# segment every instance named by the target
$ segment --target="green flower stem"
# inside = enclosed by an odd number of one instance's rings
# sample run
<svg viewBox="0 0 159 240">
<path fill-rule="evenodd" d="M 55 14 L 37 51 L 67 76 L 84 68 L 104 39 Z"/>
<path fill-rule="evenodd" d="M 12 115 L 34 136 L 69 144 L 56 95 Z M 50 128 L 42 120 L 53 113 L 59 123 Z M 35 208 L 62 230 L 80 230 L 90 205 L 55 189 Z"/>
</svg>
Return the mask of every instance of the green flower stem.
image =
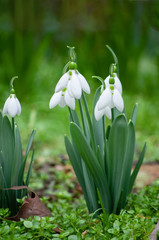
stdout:
<svg viewBox="0 0 159 240">
<path fill-rule="evenodd" d="M 71 121 L 75 122 L 74 121 L 71 109 L 70 108 L 69 106 L 68 108 L 71 120 Z"/>
<path fill-rule="evenodd" d="M 86 100 L 84 94 L 82 94 L 82 98 L 84 105 L 84 107 L 85 109 L 88 122 L 90 133 L 91 138 L 94 151 L 95 153 L 96 151 L 96 146 L 94 133 L 92 124 L 88 108 Z"/>
<path fill-rule="evenodd" d="M 14 118 L 12 118 L 12 126 L 13 136 L 14 134 Z"/>
<path fill-rule="evenodd" d="M 14 76 L 11 80 L 10 83 L 11 88 L 13 88 L 13 84 L 14 80 L 18 78 L 18 76 Z"/>
<path fill-rule="evenodd" d="M 79 105 L 81 117 L 83 129 L 85 135 L 87 138 L 86 124 L 86 122 L 84 120 L 84 113 L 83 109 L 80 98 L 78 102 L 79 102 Z"/>
<path fill-rule="evenodd" d="M 106 88 L 105 84 L 104 79 L 98 76 L 92 76 L 92 78 L 94 78 L 98 79 L 101 83 L 103 87 L 104 90 Z"/>
<path fill-rule="evenodd" d="M 112 116 L 111 121 L 113 124 L 114 118 L 114 110 L 115 109 L 111 108 L 111 114 Z"/>
<path fill-rule="evenodd" d="M 106 45 L 106 46 L 111 53 L 114 59 L 114 61 L 117 67 L 117 74 L 119 78 L 119 68 L 118 59 L 116 55 L 112 49 L 109 45 Z"/>
</svg>

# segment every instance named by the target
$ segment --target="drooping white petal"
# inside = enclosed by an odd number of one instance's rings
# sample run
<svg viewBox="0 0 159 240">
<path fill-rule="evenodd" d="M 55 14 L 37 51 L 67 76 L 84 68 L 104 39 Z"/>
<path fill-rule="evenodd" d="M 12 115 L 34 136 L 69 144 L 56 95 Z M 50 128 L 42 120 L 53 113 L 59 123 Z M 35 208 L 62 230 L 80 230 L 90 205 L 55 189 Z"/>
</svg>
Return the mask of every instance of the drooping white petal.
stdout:
<svg viewBox="0 0 159 240">
<path fill-rule="evenodd" d="M 121 95 L 122 93 L 122 86 L 120 81 L 116 73 L 115 76 L 115 84 L 114 84 L 117 89 L 120 93 Z"/>
<path fill-rule="evenodd" d="M 98 101 L 97 103 L 94 110 L 95 119 L 98 121 L 102 118 L 105 113 L 105 108 L 101 109 L 103 110 L 98 110 Z"/>
<path fill-rule="evenodd" d="M 59 103 L 61 100 L 62 91 L 56 93 L 54 93 L 50 100 L 49 104 L 49 108 L 51 109 L 54 108 L 58 103 L 59 105 Z"/>
<path fill-rule="evenodd" d="M 113 102 L 115 107 L 121 112 L 122 112 L 124 108 L 124 104 L 123 99 L 120 93 L 117 89 L 115 89 L 113 95 Z"/>
<path fill-rule="evenodd" d="M 66 105 L 65 98 L 64 100 L 64 95 L 62 95 L 60 101 L 58 105 L 62 108 L 64 108 Z"/>
<path fill-rule="evenodd" d="M 75 99 L 69 95 L 68 91 L 66 90 L 64 97 L 66 104 L 73 110 L 75 110 Z"/>
<path fill-rule="evenodd" d="M 60 79 L 57 84 L 55 88 L 55 92 L 58 92 L 64 89 L 65 88 L 66 88 L 68 82 L 69 76 L 70 78 L 69 72 L 66 72 Z"/>
<path fill-rule="evenodd" d="M 9 100 L 7 106 L 7 110 L 9 115 L 13 118 L 15 117 L 18 112 L 18 108 L 16 98 L 12 96 Z"/>
<path fill-rule="evenodd" d="M 21 113 L 21 105 L 18 99 L 17 100 L 17 96 L 16 99 L 18 110 L 17 115 L 19 116 Z"/>
<path fill-rule="evenodd" d="M 76 73 L 73 73 L 71 77 L 70 84 L 70 90 L 74 98 L 80 99 L 82 94 L 82 88 L 79 80 Z"/>
<path fill-rule="evenodd" d="M 3 110 L 2 114 L 5 115 L 3 114 L 7 114 L 8 111 L 7 108 L 10 97 L 10 95 L 5 102 L 3 109 Z"/>
<path fill-rule="evenodd" d="M 98 101 L 98 110 L 100 110 L 104 108 L 110 104 L 111 100 L 112 94 L 109 88 L 106 88 L 101 95 Z"/>
<path fill-rule="evenodd" d="M 70 85 L 71 81 L 72 80 L 69 80 L 67 86 L 67 90 L 70 96 L 73 97 L 73 96 Z"/>
<path fill-rule="evenodd" d="M 79 79 L 81 84 L 82 90 L 88 94 L 90 94 L 90 88 L 86 80 L 83 75 L 78 72 L 77 76 L 78 76 Z"/>
<path fill-rule="evenodd" d="M 114 84 L 116 88 L 117 88 L 121 95 L 122 93 L 122 86 L 120 81 L 116 73 L 115 72 L 115 76 L 114 80 L 115 80 Z M 109 88 L 110 84 L 109 83 L 110 75 L 105 79 L 104 83 L 105 81 L 106 87 L 107 88 Z"/>
<path fill-rule="evenodd" d="M 110 107 L 106 107 L 105 110 L 105 114 L 110 120 L 112 116 L 111 115 L 111 108 Z"/>
<path fill-rule="evenodd" d="M 111 92 L 111 99 L 108 105 L 109 108 L 114 108 L 115 107 L 113 102 L 113 98 L 112 91 Z"/>
</svg>

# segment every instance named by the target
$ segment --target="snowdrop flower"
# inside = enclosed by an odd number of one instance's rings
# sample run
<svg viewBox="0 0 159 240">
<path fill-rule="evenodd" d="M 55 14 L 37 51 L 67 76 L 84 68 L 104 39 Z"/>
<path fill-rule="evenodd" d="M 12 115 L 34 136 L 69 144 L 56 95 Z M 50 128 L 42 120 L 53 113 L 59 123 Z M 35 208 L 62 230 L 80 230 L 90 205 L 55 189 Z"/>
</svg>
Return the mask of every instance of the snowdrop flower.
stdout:
<svg viewBox="0 0 159 240">
<path fill-rule="evenodd" d="M 122 93 L 122 86 L 120 81 L 116 73 L 113 73 L 114 77 L 113 75 L 114 79 L 114 84 L 116 88 L 117 88 L 121 95 Z M 111 77 L 110 75 L 105 79 L 104 83 L 105 81 L 106 88 L 110 86 L 110 85 L 109 81 Z"/>
<path fill-rule="evenodd" d="M 111 118 L 111 110 L 109 106 L 108 108 L 108 106 L 100 110 L 98 108 L 98 101 L 97 103 L 94 110 L 94 114 L 97 121 L 100 120 L 105 114 L 110 120 Z"/>
<path fill-rule="evenodd" d="M 57 105 L 58 105 L 62 108 L 66 105 L 67 105 L 72 109 L 74 110 L 75 108 L 75 98 L 71 97 L 66 89 L 65 90 L 57 92 L 54 93 L 50 100 L 49 104 L 49 108 L 51 109 L 55 107 Z"/>
<path fill-rule="evenodd" d="M 90 88 L 86 80 L 82 74 L 81 75 L 77 69 L 76 71 L 76 63 L 72 62 L 71 62 L 69 66 L 69 68 L 70 70 L 63 75 L 58 82 L 55 89 L 55 92 L 58 92 L 62 90 L 67 87 L 70 95 L 71 96 L 75 98 L 80 99 L 82 94 L 82 90 L 88 94 L 90 94 Z"/>
<path fill-rule="evenodd" d="M 70 108 L 74 110 L 75 108 L 75 99 L 80 99 L 82 94 L 82 91 L 86 92 L 88 95 L 90 92 L 90 88 L 86 80 L 83 75 L 79 73 L 79 72 L 76 68 L 78 67 L 77 66 L 75 62 L 70 62 L 69 65 L 69 70 L 64 74 L 63 75 L 58 82 L 55 88 L 55 92 L 52 97 L 50 101 L 49 106 L 50 108 L 54 108 L 57 105 L 61 106 L 59 107 L 63 107 L 66 105 L 70 107 Z"/>
<path fill-rule="evenodd" d="M 111 108 L 117 107 L 116 108 L 121 112 L 122 112 L 124 108 L 124 104 L 123 99 L 121 94 L 122 92 L 122 87 L 120 81 L 116 75 L 111 75 L 113 76 L 108 76 L 105 81 L 106 88 L 105 90 L 101 89 L 103 91 L 96 105 L 94 112 L 96 120 L 98 120 L 104 115 L 106 115 L 110 120 L 111 118 Z"/>
<path fill-rule="evenodd" d="M 21 106 L 19 101 L 15 94 L 14 89 L 12 89 L 11 92 L 10 96 L 7 99 L 4 105 L 3 110 L 3 115 L 8 113 L 13 119 L 17 114 L 19 116 L 21 113 Z"/>
</svg>

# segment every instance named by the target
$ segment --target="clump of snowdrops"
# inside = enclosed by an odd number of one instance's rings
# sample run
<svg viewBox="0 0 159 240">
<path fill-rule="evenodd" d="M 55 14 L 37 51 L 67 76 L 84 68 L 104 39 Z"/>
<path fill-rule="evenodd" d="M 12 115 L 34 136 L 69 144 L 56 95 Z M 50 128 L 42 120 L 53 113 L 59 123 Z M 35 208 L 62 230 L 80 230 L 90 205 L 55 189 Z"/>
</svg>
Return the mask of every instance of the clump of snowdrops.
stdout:
<svg viewBox="0 0 159 240">
<path fill-rule="evenodd" d="M 67 106 L 70 114 L 69 126 L 70 130 L 70 139 L 65 135 L 65 144 L 68 155 L 79 182 L 82 188 L 89 212 L 98 215 L 102 210 L 104 214 L 119 213 L 121 209 L 125 207 L 127 198 L 133 187 L 137 175 L 143 160 L 146 148 L 145 144 L 133 172 L 132 167 L 135 148 L 135 128 L 137 113 L 137 103 L 135 105 L 130 119 L 127 119 L 124 107 L 124 102 L 122 96 L 122 85 L 119 79 L 119 71 L 118 60 L 115 54 L 111 48 L 107 46 L 113 57 L 114 61 L 111 65 L 110 70 L 110 74 L 104 81 L 101 77 L 93 76 L 101 81 L 101 85 L 96 91 L 93 104 L 92 115 L 89 111 L 85 95 L 90 93 L 90 88 L 84 76 L 78 71 L 74 47 L 69 48 L 70 60 L 66 65 L 64 69 L 65 72 L 56 85 L 55 92 L 51 98 L 49 105 L 50 108 L 54 108 L 57 104 L 61 107 Z M 78 101 L 80 114 L 77 114 L 75 107 L 76 101 Z M 111 119 L 111 124 L 106 126 L 106 117 Z"/>
<path fill-rule="evenodd" d="M 20 134 L 18 126 L 15 120 L 15 116 L 20 116 L 21 112 L 21 105 L 15 93 L 13 82 L 18 77 L 13 77 L 11 81 L 11 89 L 10 94 L 5 102 L 2 113 L 0 111 L 0 208 L 9 208 L 12 215 L 18 212 L 19 205 L 16 198 L 22 198 L 25 194 L 25 190 L 9 190 L 8 188 L 15 186 L 19 186 L 26 185 L 28 186 L 30 178 L 33 161 L 34 150 L 32 153 L 31 159 L 26 177 L 24 179 L 24 174 L 26 162 L 31 148 L 35 132 L 34 130 L 33 130 L 29 139 L 27 148 L 23 157 L 23 152 Z"/>
</svg>

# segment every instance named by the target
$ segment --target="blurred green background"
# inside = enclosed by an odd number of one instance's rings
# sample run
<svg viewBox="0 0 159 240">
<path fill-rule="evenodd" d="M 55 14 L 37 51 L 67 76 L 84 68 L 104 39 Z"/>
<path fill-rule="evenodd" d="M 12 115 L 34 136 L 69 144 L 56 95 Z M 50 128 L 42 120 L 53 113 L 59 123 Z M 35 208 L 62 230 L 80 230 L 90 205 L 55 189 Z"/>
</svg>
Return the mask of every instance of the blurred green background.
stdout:
<svg viewBox="0 0 159 240">
<path fill-rule="evenodd" d="M 92 75 L 98 75 L 104 78 L 109 74 L 109 67 L 113 60 L 111 55 L 105 47 L 106 44 L 110 45 L 118 57 L 120 70 L 120 77 L 123 87 L 123 95 L 125 102 L 126 110 L 129 117 L 135 103 L 139 102 L 139 109 L 136 129 L 137 145 L 137 153 L 141 148 L 145 140 L 148 144 L 148 148 L 145 161 L 153 161 L 159 159 L 159 123 L 158 119 L 159 107 L 159 7 L 158 1 L 148 0 L 144 1 L 100 0 L 28 0 L 0 0 L 0 108 L 2 109 L 5 101 L 9 94 L 9 85 L 10 79 L 17 74 L 19 77 L 14 84 L 17 96 L 21 102 L 22 108 L 22 112 L 21 116 L 16 118 L 22 134 L 24 145 L 33 127 L 37 130 L 35 143 L 37 151 L 37 158 L 41 157 L 46 160 L 65 153 L 63 137 L 65 133 L 68 134 L 68 110 L 57 107 L 49 111 L 48 105 L 56 84 L 62 74 L 63 67 L 69 61 L 67 45 L 76 47 L 78 69 L 87 79 L 91 87 L 92 92 L 90 97 L 87 97 L 91 107 L 91 103 L 95 89 L 99 86 L 99 82 L 92 79 Z"/>
</svg>

